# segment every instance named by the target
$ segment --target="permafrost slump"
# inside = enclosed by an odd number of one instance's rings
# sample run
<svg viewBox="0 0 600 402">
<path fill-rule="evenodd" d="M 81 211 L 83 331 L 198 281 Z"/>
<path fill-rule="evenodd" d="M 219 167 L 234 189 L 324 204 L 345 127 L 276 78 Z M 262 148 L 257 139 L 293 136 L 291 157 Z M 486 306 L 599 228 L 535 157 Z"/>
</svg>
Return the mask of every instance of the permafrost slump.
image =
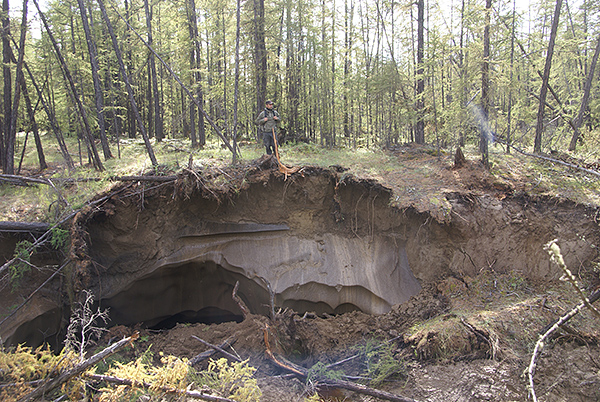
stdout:
<svg viewBox="0 0 600 402">
<path fill-rule="evenodd" d="M 235 283 L 240 282 L 238 293 L 253 313 L 268 314 L 271 288 L 277 307 L 288 307 L 298 312 L 339 313 L 354 310 L 375 314 L 384 313 L 418 293 L 423 283 L 435 282 L 447 276 L 474 276 L 483 269 L 502 271 L 516 270 L 527 277 L 543 280 L 557 279 L 561 274 L 549 261 L 542 245 L 558 237 L 568 266 L 587 264 L 597 257 L 598 227 L 593 218 L 597 210 L 554 199 L 533 199 L 526 196 L 497 199 L 490 195 L 451 193 L 445 195 L 451 207 L 446 222 L 438 222 L 426 212 L 420 213 L 411 208 L 400 209 L 389 206 L 391 191 L 376 183 L 343 177 L 332 171 L 306 168 L 303 174 L 285 178 L 273 170 L 253 171 L 243 178 L 244 186 L 218 193 L 185 177 L 174 184 L 137 186 L 125 189 L 99 208 L 82 211 L 73 225 L 73 256 L 75 269 L 69 285 L 76 295 L 81 289 L 90 289 L 99 297 L 102 308 L 110 307 L 111 325 L 141 323 L 149 327 L 168 328 L 178 322 L 216 322 L 241 319 L 241 313 L 230 295 Z M 5 326 L 0 336 L 12 343 L 26 341 L 39 344 L 39 336 L 32 337 L 36 320 L 50 326 L 63 326 L 65 319 L 46 323 L 64 307 L 58 299 L 53 303 L 33 300 L 29 313 L 13 318 L 12 326 Z"/>
</svg>

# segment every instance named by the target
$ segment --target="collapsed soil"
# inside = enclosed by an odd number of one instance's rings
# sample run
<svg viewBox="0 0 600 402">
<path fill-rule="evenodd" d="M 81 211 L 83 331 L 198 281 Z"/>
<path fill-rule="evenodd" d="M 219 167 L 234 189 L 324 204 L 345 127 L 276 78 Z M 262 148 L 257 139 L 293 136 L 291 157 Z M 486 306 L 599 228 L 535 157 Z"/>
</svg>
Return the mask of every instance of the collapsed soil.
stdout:
<svg viewBox="0 0 600 402">
<path fill-rule="evenodd" d="M 530 354 L 539 332 L 579 301 L 568 285 L 553 278 L 546 280 L 527 279 L 519 270 L 497 269 L 496 261 L 487 261 L 468 274 L 443 271 L 426 280 L 420 293 L 404 303 L 396 305 L 386 314 L 370 315 L 355 311 L 337 315 L 298 314 L 289 309 L 281 309 L 273 321 L 262 315 L 251 315 L 241 323 L 231 322 L 210 325 L 181 323 L 169 330 L 152 330 L 134 325 L 111 327 L 99 345 L 139 330 L 141 336 L 135 347 L 123 353 L 124 361 L 149 349 L 157 356 L 161 353 L 190 358 L 207 349 L 191 336 L 196 336 L 216 345 L 231 337 L 235 339 L 233 350 L 256 367 L 264 401 L 297 401 L 309 395 L 314 385 L 288 377 L 265 356 L 264 328 L 268 322 L 275 351 L 308 368 L 319 362 L 328 364 L 353 356 L 359 356 L 338 367 L 348 376 L 368 376 L 368 350 L 375 345 L 389 344 L 400 369 L 377 387 L 421 401 L 506 401 L 527 399 L 527 388 L 522 373 L 529 363 Z M 407 167 L 430 170 L 427 181 L 412 175 L 388 176 L 381 182 L 391 190 L 392 205 L 415 208 L 419 213 L 428 212 L 434 220 L 447 221 L 447 206 L 432 201 L 441 187 L 463 199 L 484 194 L 495 200 L 521 196 L 531 187 L 531 182 L 514 177 L 506 180 L 492 176 L 475 161 L 460 169 L 453 169 L 447 159 L 437 159 L 424 152 L 407 148 L 396 154 Z M 545 401 L 591 401 L 600 399 L 600 367 L 597 318 L 586 311 L 562 329 L 546 348 L 540 359 L 535 377 L 537 394 Z M 589 264 L 578 268 L 578 276 L 589 292 L 598 285 L 597 274 Z M 337 397 L 356 401 L 367 399 L 363 396 L 340 390 Z M 558 212 L 545 200 L 543 214 L 553 215 Z M 272 172 L 264 169 L 265 181 Z M 459 214 L 452 219 L 466 219 Z"/>
</svg>

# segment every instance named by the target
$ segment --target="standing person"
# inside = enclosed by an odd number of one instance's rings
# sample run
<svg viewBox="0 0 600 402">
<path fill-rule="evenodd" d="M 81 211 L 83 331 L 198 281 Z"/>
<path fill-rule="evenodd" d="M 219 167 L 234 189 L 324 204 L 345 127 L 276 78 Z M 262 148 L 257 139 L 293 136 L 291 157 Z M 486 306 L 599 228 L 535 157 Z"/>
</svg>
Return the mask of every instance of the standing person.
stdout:
<svg viewBox="0 0 600 402">
<path fill-rule="evenodd" d="M 269 156 L 275 152 L 275 145 L 273 133 L 277 134 L 279 133 L 279 129 L 278 125 L 281 120 L 279 113 L 273 108 L 273 101 L 267 100 L 265 104 L 265 108 L 258 116 L 255 122 L 261 129 L 263 138 L 263 142 L 266 148 L 266 152 Z"/>
</svg>

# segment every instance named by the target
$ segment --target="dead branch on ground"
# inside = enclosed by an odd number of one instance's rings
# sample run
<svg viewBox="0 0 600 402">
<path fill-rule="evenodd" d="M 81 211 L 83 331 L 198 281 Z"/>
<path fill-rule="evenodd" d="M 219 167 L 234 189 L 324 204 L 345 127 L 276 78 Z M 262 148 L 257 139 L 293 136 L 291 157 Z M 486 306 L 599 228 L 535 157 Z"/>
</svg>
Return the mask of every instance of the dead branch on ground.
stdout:
<svg viewBox="0 0 600 402">
<path fill-rule="evenodd" d="M 49 380 L 19 400 L 18 402 L 25 402 L 32 401 L 43 396 L 45 394 L 60 386 L 72 378 L 77 376 L 107 357 L 115 353 L 126 346 L 130 344 L 139 337 L 139 333 L 136 332 L 135 334 L 120 341 L 108 347 L 77 365 L 71 369 L 64 372 L 55 378 Z"/>
<path fill-rule="evenodd" d="M 559 164 L 574 169 L 579 170 L 584 172 L 595 176 L 600 177 L 600 172 L 593 170 L 581 167 L 580 166 L 557 159 L 541 155 L 529 153 L 518 148 L 511 144 L 506 144 L 506 142 L 498 138 L 495 138 L 495 142 L 496 141 L 509 146 L 516 151 L 526 156 L 528 156 Z"/>
<path fill-rule="evenodd" d="M 186 390 L 163 386 L 157 387 L 149 383 L 130 380 L 112 376 L 95 374 L 86 374 L 86 377 L 98 381 L 110 382 L 119 385 L 123 385 L 131 387 L 141 387 L 147 389 L 157 389 L 164 393 L 180 395 L 196 399 L 200 399 L 213 402 L 235 402 L 234 400 L 204 393 L 208 391 L 202 390 L 196 391 Z"/>
<path fill-rule="evenodd" d="M 189 360 L 189 366 L 193 366 L 209 358 L 218 352 L 218 350 L 213 348 L 202 352 Z M 236 339 L 232 337 L 227 339 L 218 346 L 219 348 L 224 349 L 233 345 L 236 341 Z"/>
<path fill-rule="evenodd" d="M 242 362 L 242 359 L 224 350 L 224 349 L 219 346 L 211 344 L 196 336 L 192 335 L 192 339 L 193 338 L 199 341 L 205 345 L 223 354 L 229 358 L 235 361 Z"/>
<path fill-rule="evenodd" d="M 361 384 L 343 380 L 337 380 L 320 376 L 315 377 L 319 385 L 323 385 L 333 387 L 345 389 L 358 393 L 375 397 L 395 402 L 417 402 L 416 400 L 365 386 Z M 287 360 L 283 357 L 274 355 L 270 348 L 268 333 L 268 325 L 263 328 L 267 356 L 279 367 L 296 375 L 304 379 L 308 378 L 309 373 L 307 369 L 297 365 Z"/>
</svg>

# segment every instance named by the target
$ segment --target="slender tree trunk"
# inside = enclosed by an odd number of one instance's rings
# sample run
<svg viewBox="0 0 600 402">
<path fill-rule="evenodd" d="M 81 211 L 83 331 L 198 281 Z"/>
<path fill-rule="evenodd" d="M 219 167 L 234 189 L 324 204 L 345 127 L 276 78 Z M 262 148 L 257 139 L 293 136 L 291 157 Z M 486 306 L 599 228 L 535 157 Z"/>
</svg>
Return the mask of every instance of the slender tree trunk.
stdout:
<svg viewBox="0 0 600 402">
<path fill-rule="evenodd" d="M 113 157 L 109 145 L 106 133 L 104 114 L 104 108 L 103 93 L 100 82 L 99 73 L 99 68 L 97 58 L 97 51 L 95 43 L 91 33 L 86 10 L 84 5 L 83 0 L 77 0 L 81 16 L 88 49 L 95 95 L 95 103 L 100 133 L 100 138 L 105 160 Z"/>
<path fill-rule="evenodd" d="M 350 110 L 349 101 L 350 88 L 348 88 L 350 78 L 351 58 L 351 48 L 352 44 L 351 29 L 353 14 L 353 9 L 354 5 L 348 6 L 348 0 L 345 0 L 344 34 L 345 46 L 344 54 L 343 93 L 343 129 L 345 138 L 349 141 L 350 135 L 351 135 L 349 121 Z M 350 147 L 350 142 L 348 144 Z"/>
<path fill-rule="evenodd" d="M 234 91 L 233 114 L 233 128 L 232 132 L 233 146 L 234 150 L 237 150 L 238 113 L 239 84 L 240 66 L 240 36 L 241 14 L 241 0 L 237 0 L 236 9 L 236 31 L 235 54 L 235 72 Z M 237 152 L 234 152 L 232 158 L 232 162 L 234 165 L 237 161 Z"/>
<path fill-rule="evenodd" d="M 547 52 L 539 99 L 539 106 L 537 116 L 537 120 L 535 136 L 534 149 L 534 153 L 541 153 L 541 144 L 544 120 L 544 108 L 548 89 L 548 85 L 555 42 L 562 3 L 562 0 L 557 0 L 555 9 Z"/>
<path fill-rule="evenodd" d="M 417 22 L 418 26 L 417 31 L 417 65 L 416 74 L 417 78 L 416 101 L 416 106 L 417 120 L 415 130 L 415 142 L 418 144 L 425 144 L 424 131 L 424 85 L 425 85 L 423 76 L 424 72 L 423 62 L 424 60 L 424 0 L 417 0 L 418 13 Z"/>
<path fill-rule="evenodd" d="M 15 87 L 14 100 L 12 106 L 12 111 L 10 115 L 10 120 L 9 141 L 7 141 L 7 165 L 8 171 L 14 172 L 14 146 L 16 141 L 17 121 L 21 90 L 21 87 L 18 83 Z M 20 30 L 19 46 L 16 73 L 16 82 L 19 83 L 23 78 L 23 68 L 25 48 L 25 43 L 27 28 L 27 9 L 28 1 L 24 0 L 23 3 L 22 20 Z M 9 51 L 13 54 L 9 47 Z"/>
<path fill-rule="evenodd" d="M 296 40 L 293 38 L 296 31 L 293 26 L 293 0 L 285 0 L 286 25 L 286 86 L 289 105 L 286 118 L 287 122 L 288 131 L 291 137 L 297 140 L 300 139 L 300 130 L 298 118 L 299 102 L 299 94 L 300 72 L 298 66 L 298 55 L 296 51 Z"/>
<path fill-rule="evenodd" d="M 265 39 L 265 11 L 264 0 L 253 0 L 254 10 L 254 17 L 253 21 L 254 29 L 254 58 L 256 73 L 256 110 L 259 111 L 264 107 L 267 85 L 267 59 Z"/>
<path fill-rule="evenodd" d="M 53 111 L 47 103 L 44 98 L 44 94 L 37 84 L 33 74 L 26 63 L 23 64 L 28 73 L 31 82 L 36 90 L 39 99 L 45 111 L 49 121 L 51 127 L 55 135 L 61 153 L 69 170 L 74 169 L 74 164 L 65 142 L 62 134 L 59 128 Z M 21 85 L 25 85 L 24 80 Z"/>
<path fill-rule="evenodd" d="M 42 12 L 37 1 L 38 0 L 34 0 L 34 4 L 38 11 L 40 17 L 47 33 L 51 41 L 57 57 L 62 68 L 68 84 L 71 90 L 70 93 L 78 112 L 78 114 L 82 121 L 85 134 L 91 154 L 93 166 L 98 170 L 105 170 L 98 154 L 94 139 L 90 128 L 86 112 L 77 93 L 74 81 L 63 57 L 59 47 L 49 26 L 45 16 Z"/>
<path fill-rule="evenodd" d="M 22 71 L 17 77 L 25 102 L 27 112 L 31 125 L 31 129 L 34 135 L 34 139 L 38 156 L 39 165 L 41 170 L 45 170 L 48 166 L 46 162 L 42 144 L 41 139 L 39 133 L 39 128 L 37 123 L 35 119 L 35 114 L 24 78 Z M 16 63 L 16 61 L 13 54 L 11 52 L 11 60 Z M 23 65 L 26 69 L 27 67 L 23 60 Z M 40 96 L 40 101 L 44 101 L 43 100 Z"/>
<path fill-rule="evenodd" d="M 198 35 L 197 18 L 194 0 L 186 0 L 186 6 L 188 18 L 188 27 L 191 45 L 190 50 L 190 63 L 191 75 L 190 73 L 191 87 L 193 88 L 201 84 L 197 80 L 197 71 L 199 67 L 196 62 L 197 58 L 196 58 Z M 190 132 L 191 146 L 193 149 L 198 148 L 198 145 L 195 119 L 196 121 L 196 107 L 192 102 L 189 107 L 190 119 Z"/>
<path fill-rule="evenodd" d="M 158 163 L 152 148 L 151 144 L 135 101 L 133 90 L 129 81 L 122 58 L 120 48 L 118 43 L 111 23 L 106 11 L 103 0 L 97 0 L 100 7 L 104 21 L 108 29 L 119 66 L 120 72 L 126 87 L 130 102 L 146 146 L 147 151 L 153 166 L 157 166 Z"/>
<path fill-rule="evenodd" d="M 489 170 L 488 139 L 488 131 L 482 127 L 487 127 L 487 122 L 489 117 L 490 103 L 490 90 L 489 69 L 490 47 L 490 16 L 492 4 L 492 0 L 486 0 L 484 36 L 483 51 L 483 60 L 481 69 L 482 75 L 481 97 L 482 101 L 483 117 L 484 122 L 482 122 L 480 129 L 480 149 L 483 165 Z"/>
<path fill-rule="evenodd" d="M 583 116 L 588 106 L 590 92 L 591 88 L 596 65 L 600 54 L 600 37 L 599 35 L 597 42 L 595 50 L 588 73 L 586 81 L 584 88 L 584 92 L 578 114 L 574 122 L 574 128 L 575 128 L 569 147 L 569 151 L 575 151 L 577 142 L 579 135 L 579 131 L 578 131 L 581 126 L 583 120 Z"/>
<path fill-rule="evenodd" d="M 10 134 L 11 128 L 12 100 L 12 80 L 10 64 L 10 40 L 9 0 L 3 0 L 2 7 L 3 12 L 2 25 L 3 64 L 3 73 L 4 87 L 3 85 L 4 118 L 2 130 L 3 138 L 0 138 L 0 155 L 3 171 L 7 174 L 14 174 L 14 141 L 11 142 L 11 138 Z"/>
<path fill-rule="evenodd" d="M 126 25 L 124 34 L 124 38 L 126 59 L 127 65 L 126 64 L 127 70 L 126 71 L 129 77 L 131 77 L 133 73 L 133 64 L 132 49 L 130 45 L 130 28 Z M 135 114 L 132 107 L 131 102 L 127 102 L 127 118 L 128 138 L 136 138 L 136 129 L 137 123 Z M 128 0 L 124 0 L 125 16 L 127 22 L 129 22 L 131 17 L 131 6 Z"/>
<path fill-rule="evenodd" d="M 511 33 L 511 42 L 510 65 L 510 70 L 509 93 L 508 111 L 507 122 L 507 129 L 506 152 L 510 153 L 511 140 L 512 118 L 513 87 L 514 60 L 515 29 L 516 4 L 516 0 L 513 0 L 512 24 Z"/>
<path fill-rule="evenodd" d="M 164 138 L 163 123 L 160 99 L 158 87 L 158 82 L 155 63 L 155 57 L 153 53 L 150 53 L 149 66 L 152 84 L 152 94 L 154 106 L 154 124 L 156 140 L 160 141 Z M 151 47 L 153 45 L 152 30 L 151 19 L 152 21 L 152 10 L 150 9 L 148 0 L 144 0 L 144 7 L 146 19 L 147 31 L 148 29 L 147 38 L 148 43 Z"/>
</svg>

